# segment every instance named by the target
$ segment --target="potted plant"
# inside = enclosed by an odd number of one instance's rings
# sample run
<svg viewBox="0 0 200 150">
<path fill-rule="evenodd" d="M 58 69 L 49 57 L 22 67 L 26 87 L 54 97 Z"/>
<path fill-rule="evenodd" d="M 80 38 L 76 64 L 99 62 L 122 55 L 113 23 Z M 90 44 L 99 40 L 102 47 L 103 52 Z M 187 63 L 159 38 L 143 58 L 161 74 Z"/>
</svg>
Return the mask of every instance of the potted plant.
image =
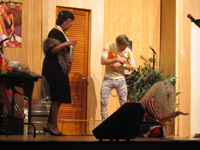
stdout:
<svg viewBox="0 0 200 150">
<path fill-rule="evenodd" d="M 158 69 L 153 69 L 152 65 L 153 63 L 153 59 L 151 58 L 149 58 L 146 64 L 145 62 L 143 67 L 140 66 L 136 69 L 138 70 L 133 71 L 130 75 L 126 80 L 128 88 L 128 102 L 138 103 L 142 98 L 144 95 L 153 84 L 159 81 L 167 81 L 171 83 L 175 88 L 176 78 L 175 76 L 170 78 L 168 77 L 171 75 L 169 75 L 165 77 L 164 78 L 162 74 L 163 70 L 161 71 Z M 173 121 L 168 121 L 166 122 L 162 122 L 163 126 L 165 126 L 166 130 L 170 130 L 171 131 L 166 131 L 170 134 L 173 134 Z M 158 62 L 155 63 L 156 67 L 157 67 Z M 175 94 L 177 95 L 180 93 L 178 92 Z M 170 125 L 171 127 L 167 126 Z"/>
<path fill-rule="evenodd" d="M 160 69 L 153 69 L 152 65 L 153 61 L 153 59 L 151 58 L 149 58 L 147 63 L 144 63 L 144 67 L 139 66 L 137 69 L 138 70 L 133 71 L 129 77 L 126 80 L 128 86 L 128 90 L 129 94 L 128 93 L 129 101 L 130 102 L 138 103 L 139 101 L 144 95 L 151 86 L 155 83 L 159 81 L 167 81 L 171 83 L 174 87 L 176 82 L 176 77 L 173 77 L 169 78 L 170 75 L 163 77 L 162 73 L 163 71 L 158 70 Z M 158 63 L 156 61 L 155 65 L 157 66 Z M 178 92 L 177 94 L 179 94 Z"/>
</svg>

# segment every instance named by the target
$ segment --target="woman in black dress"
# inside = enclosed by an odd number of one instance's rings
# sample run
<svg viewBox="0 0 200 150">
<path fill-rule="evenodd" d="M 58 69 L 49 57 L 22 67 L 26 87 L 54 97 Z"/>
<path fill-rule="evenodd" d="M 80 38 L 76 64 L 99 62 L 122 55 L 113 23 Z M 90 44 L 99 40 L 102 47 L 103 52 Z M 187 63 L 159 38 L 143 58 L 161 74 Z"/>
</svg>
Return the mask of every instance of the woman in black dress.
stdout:
<svg viewBox="0 0 200 150">
<path fill-rule="evenodd" d="M 67 11 L 63 11 L 58 14 L 57 22 L 56 20 L 56 26 L 49 32 L 48 37 L 44 42 L 43 49 L 45 56 L 43 63 L 42 74 L 44 76 L 45 76 L 48 82 L 50 89 L 52 102 L 49 115 L 48 120 L 44 128 L 43 127 L 44 133 L 48 132 L 52 135 L 59 136 L 65 136 L 64 134 L 60 133 L 60 132 L 57 126 L 57 117 L 59 109 L 62 103 L 71 103 L 71 98 L 69 82 L 68 73 L 70 71 L 71 63 L 72 63 L 74 59 L 73 54 L 73 46 L 75 46 L 76 42 L 76 40 L 69 40 L 66 34 L 65 33 L 73 24 L 74 16 L 71 12 Z"/>
</svg>

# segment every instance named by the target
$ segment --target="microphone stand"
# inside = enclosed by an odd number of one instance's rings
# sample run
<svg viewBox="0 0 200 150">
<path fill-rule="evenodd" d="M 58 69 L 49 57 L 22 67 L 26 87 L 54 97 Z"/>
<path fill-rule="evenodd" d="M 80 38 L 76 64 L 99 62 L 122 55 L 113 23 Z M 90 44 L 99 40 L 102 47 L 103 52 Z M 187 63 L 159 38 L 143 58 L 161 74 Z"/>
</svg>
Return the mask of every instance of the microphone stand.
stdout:
<svg viewBox="0 0 200 150">
<path fill-rule="evenodd" d="M 153 53 L 153 68 L 154 70 L 155 62 L 155 53 Z"/>
<path fill-rule="evenodd" d="M 190 13 L 189 15 L 188 13 L 187 17 L 192 21 L 190 22 L 194 22 L 194 24 L 196 24 L 200 29 L 200 19 L 197 19 L 195 20 Z"/>
<path fill-rule="evenodd" d="M 3 43 L 8 40 L 11 39 L 11 36 L 8 36 L 7 38 L 1 41 L 0 42 L 0 51 L 3 55 Z"/>
<path fill-rule="evenodd" d="M 153 70 L 155 67 L 155 57 L 156 53 L 153 48 L 152 46 L 148 47 L 153 51 Z"/>
</svg>

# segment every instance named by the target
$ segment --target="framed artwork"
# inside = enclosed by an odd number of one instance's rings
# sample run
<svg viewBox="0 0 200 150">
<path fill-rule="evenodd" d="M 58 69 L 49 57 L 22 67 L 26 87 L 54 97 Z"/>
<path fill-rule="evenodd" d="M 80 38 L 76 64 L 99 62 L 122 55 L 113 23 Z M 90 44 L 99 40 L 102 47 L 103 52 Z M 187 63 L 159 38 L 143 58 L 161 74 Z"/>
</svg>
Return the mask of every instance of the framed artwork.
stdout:
<svg viewBox="0 0 200 150">
<path fill-rule="evenodd" d="M 22 27 L 21 29 L 22 23 L 22 3 L 18 2 L 8 1 L 2 1 L 0 0 L 0 44 L 4 47 L 21 47 L 22 39 L 21 32 L 22 34 Z"/>
</svg>

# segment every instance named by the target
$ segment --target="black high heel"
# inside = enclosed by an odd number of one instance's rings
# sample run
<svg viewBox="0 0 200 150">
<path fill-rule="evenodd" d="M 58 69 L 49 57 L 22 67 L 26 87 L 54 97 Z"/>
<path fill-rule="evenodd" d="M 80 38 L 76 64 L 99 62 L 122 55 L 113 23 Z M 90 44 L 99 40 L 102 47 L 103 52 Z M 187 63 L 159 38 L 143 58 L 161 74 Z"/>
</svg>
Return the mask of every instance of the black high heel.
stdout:
<svg viewBox="0 0 200 150">
<path fill-rule="evenodd" d="M 51 134 L 51 136 L 66 136 L 66 135 L 61 133 L 61 132 L 57 134 L 53 133 L 50 128 L 49 130 Z"/>
<path fill-rule="evenodd" d="M 51 134 L 51 133 L 50 129 L 48 129 L 45 127 L 43 127 L 44 134 L 45 136 L 47 131 L 49 134 Z"/>
</svg>

